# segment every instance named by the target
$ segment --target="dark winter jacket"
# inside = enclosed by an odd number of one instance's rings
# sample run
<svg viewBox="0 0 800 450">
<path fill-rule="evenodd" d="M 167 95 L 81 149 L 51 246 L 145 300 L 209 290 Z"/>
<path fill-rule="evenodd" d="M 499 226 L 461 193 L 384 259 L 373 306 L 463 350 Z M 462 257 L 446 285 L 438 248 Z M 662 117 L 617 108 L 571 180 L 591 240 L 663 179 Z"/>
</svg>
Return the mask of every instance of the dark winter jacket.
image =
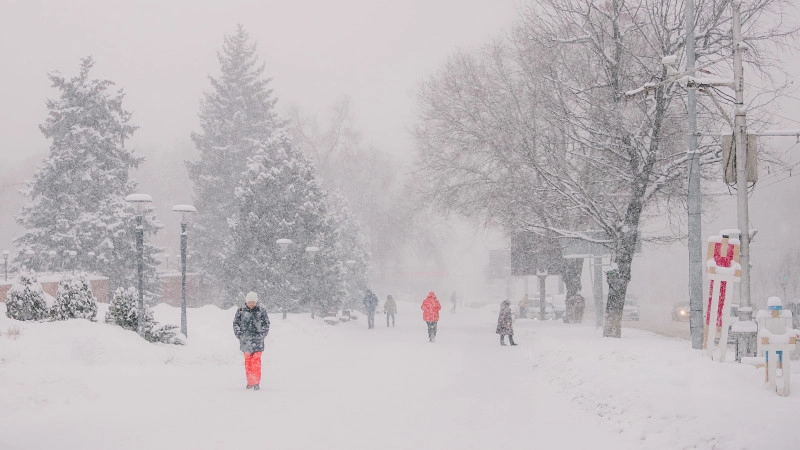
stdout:
<svg viewBox="0 0 800 450">
<path fill-rule="evenodd" d="M 497 334 L 506 335 L 513 335 L 513 314 L 510 306 L 510 302 L 508 300 L 501 302 L 501 308 L 499 314 L 496 332 Z"/>
<path fill-rule="evenodd" d="M 378 302 L 378 298 L 371 290 L 367 290 L 366 296 L 363 301 L 364 305 L 368 313 L 374 313 L 376 309 Z"/>
<path fill-rule="evenodd" d="M 269 331 L 270 323 L 266 309 L 257 304 L 253 309 L 246 306 L 238 308 L 233 323 L 233 330 L 240 343 L 240 351 L 247 353 L 262 352 L 264 349 L 264 341 Z"/>
</svg>

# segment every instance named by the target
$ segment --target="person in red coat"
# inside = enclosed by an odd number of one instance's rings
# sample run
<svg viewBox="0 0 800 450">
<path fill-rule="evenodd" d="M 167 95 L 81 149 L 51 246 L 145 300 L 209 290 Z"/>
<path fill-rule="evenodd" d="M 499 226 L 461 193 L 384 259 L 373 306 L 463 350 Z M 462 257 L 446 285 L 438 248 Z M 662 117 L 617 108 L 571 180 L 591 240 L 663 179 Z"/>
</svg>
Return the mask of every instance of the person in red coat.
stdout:
<svg viewBox="0 0 800 450">
<path fill-rule="evenodd" d="M 423 318 L 428 326 L 428 334 L 430 342 L 434 342 L 437 330 L 437 323 L 439 319 L 439 312 L 441 309 L 441 305 L 433 291 L 431 291 L 422 303 L 421 308 L 423 312 Z"/>
</svg>

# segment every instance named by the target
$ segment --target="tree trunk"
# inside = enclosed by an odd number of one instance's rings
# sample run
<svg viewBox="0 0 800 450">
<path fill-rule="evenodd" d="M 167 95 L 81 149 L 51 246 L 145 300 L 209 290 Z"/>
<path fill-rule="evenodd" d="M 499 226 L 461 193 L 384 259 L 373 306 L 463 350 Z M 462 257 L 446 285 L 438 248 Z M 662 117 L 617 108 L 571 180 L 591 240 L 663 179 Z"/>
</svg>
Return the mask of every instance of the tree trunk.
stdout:
<svg viewBox="0 0 800 450">
<path fill-rule="evenodd" d="M 603 332 L 604 337 L 621 337 L 622 319 L 622 315 L 626 294 L 628 284 L 631 278 L 631 265 L 636 244 L 638 234 L 634 227 L 630 227 L 634 230 L 629 229 L 621 234 L 615 254 L 617 269 L 607 272 L 607 281 L 609 288 L 606 310 L 606 315 Z"/>
</svg>

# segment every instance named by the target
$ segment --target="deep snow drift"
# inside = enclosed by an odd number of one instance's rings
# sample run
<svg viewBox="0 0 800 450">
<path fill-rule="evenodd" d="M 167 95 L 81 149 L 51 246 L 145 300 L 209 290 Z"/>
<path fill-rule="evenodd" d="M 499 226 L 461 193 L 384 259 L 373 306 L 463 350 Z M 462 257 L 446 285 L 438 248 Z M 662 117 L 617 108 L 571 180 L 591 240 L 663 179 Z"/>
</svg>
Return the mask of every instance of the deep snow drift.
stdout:
<svg viewBox="0 0 800 450">
<path fill-rule="evenodd" d="M 579 325 L 518 319 L 515 324 L 517 347 L 501 347 L 494 331 L 499 305 L 442 314 L 436 343 L 429 343 L 417 299 L 400 298 L 396 328 L 386 328 L 383 314 L 377 314 L 375 330 L 367 330 L 365 318 L 332 326 L 304 315 L 271 315 L 272 325 L 263 359 L 262 391 L 246 391 L 242 357 L 231 328 L 234 311 L 209 306 L 188 311 L 189 340 L 186 347 L 147 343 L 132 332 L 106 324 L 78 320 L 38 323 L 12 321 L 5 316 L 5 305 L 0 310 L 0 449 L 225 449 L 248 448 L 297 449 L 683 449 L 800 449 L 795 429 L 800 405 L 800 364 L 794 364 L 793 394 L 786 399 L 764 389 L 763 370 L 731 362 L 719 364 L 703 358 L 686 340 L 665 338 L 646 331 L 625 328 L 621 339 L 606 339 L 588 320 Z M 160 323 L 179 323 L 179 309 L 161 305 L 154 309 Z M 103 317 L 107 306 L 101 304 L 98 317 Z"/>
</svg>

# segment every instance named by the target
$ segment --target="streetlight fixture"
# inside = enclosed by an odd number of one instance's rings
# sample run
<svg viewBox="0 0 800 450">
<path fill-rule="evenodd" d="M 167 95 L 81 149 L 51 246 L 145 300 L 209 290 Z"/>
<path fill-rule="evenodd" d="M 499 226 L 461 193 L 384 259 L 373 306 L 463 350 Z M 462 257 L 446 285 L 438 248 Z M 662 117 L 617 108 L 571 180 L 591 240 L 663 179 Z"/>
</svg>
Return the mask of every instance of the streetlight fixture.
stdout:
<svg viewBox="0 0 800 450">
<path fill-rule="evenodd" d="M 147 194 L 131 194 L 125 197 L 125 201 L 134 206 L 136 213 L 136 243 L 138 254 L 138 288 L 139 294 L 137 319 L 138 327 L 137 333 L 144 338 L 144 319 L 145 321 L 143 294 L 143 271 L 144 259 L 143 240 L 144 236 L 143 217 L 146 206 L 152 202 L 152 197 Z"/>
<path fill-rule="evenodd" d="M 310 256 L 312 266 L 313 266 L 316 253 L 320 250 L 319 247 L 313 246 L 307 246 L 305 249 L 306 253 Z M 311 302 L 310 306 L 311 314 L 311 318 L 314 319 L 315 317 L 315 306 L 314 302 L 316 293 L 316 289 L 312 289 L 311 296 Z M 316 284 L 312 282 L 312 286 L 316 287 Z"/>
<path fill-rule="evenodd" d="M 171 208 L 172 211 L 181 213 L 181 332 L 188 338 L 186 310 L 186 269 L 187 247 L 187 235 L 188 215 L 196 212 L 196 208 L 191 205 L 176 205 Z"/>
<path fill-rule="evenodd" d="M 7 281 L 8 277 L 8 262 L 9 254 L 10 254 L 9 250 L 3 250 L 2 255 L 3 255 L 5 272 L 4 281 Z"/>
</svg>

